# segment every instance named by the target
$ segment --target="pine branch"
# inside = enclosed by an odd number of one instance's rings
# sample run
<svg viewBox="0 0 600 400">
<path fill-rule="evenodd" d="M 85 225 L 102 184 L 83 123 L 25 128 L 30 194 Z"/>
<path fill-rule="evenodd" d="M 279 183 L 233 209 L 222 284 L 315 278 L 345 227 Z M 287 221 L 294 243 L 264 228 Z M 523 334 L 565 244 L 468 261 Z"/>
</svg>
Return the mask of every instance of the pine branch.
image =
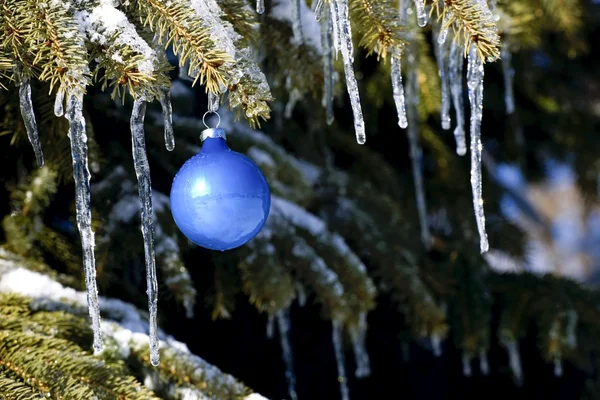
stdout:
<svg viewBox="0 0 600 400">
<path fill-rule="evenodd" d="M 248 7 L 248 2 L 244 0 L 216 0 L 223 13 L 221 18 L 230 23 L 234 30 L 241 35 L 240 41 L 245 45 L 253 45 L 258 43 L 257 24 L 257 13 Z"/>
<path fill-rule="evenodd" d="M 11 373 L 10 373 L 8 368 L 5 369 L 0 366 L 0 398 L 7 400 L 34 400 L 42 398 L 45 394 L 43 392 L 34 389 L 30 386 L 22 382 Z"/>
<path fill-rule="evenodd" d="M 455 40 L 459 40 L 463 44 L 466 56 L 472 44 L 476 45 L 477 55 L 484 62 L 492 62 L 499 58 L 500 54 L 500 40 L 494 18 L 485 1 L 475 0 L 444 0 L 444 7 L 440 7 L 440 2 L 435 1 L 432 6 L 431 13 L 436 12 L 438 19 L 443 21 L 443 25 L 440 29 L 454 29 L 455 33 Z"/>
<path fill-rule="evenodd" d="M 407 42 L 403 39 L 402 35 L 405 30 L 398 22 L 397 2 L 386 0 L 352 0 L 350 3 L 350 17 L 356 24 L 361 35 L 360 45 L 368 51 L 368 56 L 376 52 L 378 58 L 386 59 L 388 51 L 393 47 L 401 50 L 406 46 Z"/>
</svg>

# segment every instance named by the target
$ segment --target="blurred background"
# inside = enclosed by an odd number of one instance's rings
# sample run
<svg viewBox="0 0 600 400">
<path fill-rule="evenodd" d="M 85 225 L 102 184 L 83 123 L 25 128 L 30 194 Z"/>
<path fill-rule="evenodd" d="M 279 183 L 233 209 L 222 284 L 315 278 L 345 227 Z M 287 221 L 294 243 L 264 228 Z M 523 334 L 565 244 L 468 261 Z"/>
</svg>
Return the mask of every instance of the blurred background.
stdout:
<svg viewBox="0 0 600 400">
<path fill-rule="evenodd" d="M 440 129 L 440 96 L 431 29 L 424 29 L 419 47 L 419 85 L 418 128 L 428 224 L 434 243 L 429 249 L 422 245 L 406 130 L 399 128 L 389 78 L 390 65 L 358 53 L 355 61 L 367 131 L 367 144 L 359 146 L 354 139 L 352 113 L 340 76 L 337 80 L 333 125 L 327 125 L 320 92 L 323 79 L 320 56 L 309 44 L 292 48 L 285 44 L 292 35 L 290 24 L 271 12 L 259 17 L 263 64 L 274 96 L 272 118 L 254 130 L 223 107 L 219 110 L 230 147 L 251 157 L 264 171 L 275 197 L 269 221 L 256 239 L 239 249 L 222 253 L 202 249 L 187 241 L 174 225 L 167 200 L 174 175 L 184 162 L 200 150 L 201 119 L 208 106 L 205 90 L 181 78 L 177 67 L 171 73 L 176 148 L 172 153 L 165 150 L 160 105 L 148 105 L 146 133 L 156 215 L 156 248 L 159 277 L 159 322 L 162 329 L 184 342 L 195 353 L 270 399 L 289 399 L 292 375 L 298 399 L 340 399 L 340 382 L 347 383 L 351 399 L 433 399 L 478 398 L 559 399 L 600 399 L 600 206 L 600 3 L 583 1 L 576 35 L 542 29 L 529 44 L 526 33 L 515 34 L 511 42 L 515 111 L 507 115 L 502 61 L 486 64 L 482 132 L 483 148 L 483 193 L 491 251 L 481 256 L 470 188 L 470 156 L 457 156 L 452 131 Z M 45 263 L 72 287 L 84 288 L 79 239 L 74 213 L 74 190 L 66 120 L 55 118 L 46 87 L 36 83 L 33 100 L 47 163 L 38 170 L 20 118 L 16 91 L 1 92 L 0 159 L 0 244 L 11 252 Z M 129 127 L 131 105 L 91 87 L 86 100 L 99 292 L 146 308 L 144 256 Z M 314 221 L 325 224 L 321 232 L 310 231 Z M 341 314 L 345 323 L 340 333 L 335 321 Z M 345 358 L 345 373 L 340 372 L 340 356 Z M 338 350 L 332 337 L 342 339 Z M 363 344 L 369 357 L 365 365 Z"/>
</svg>

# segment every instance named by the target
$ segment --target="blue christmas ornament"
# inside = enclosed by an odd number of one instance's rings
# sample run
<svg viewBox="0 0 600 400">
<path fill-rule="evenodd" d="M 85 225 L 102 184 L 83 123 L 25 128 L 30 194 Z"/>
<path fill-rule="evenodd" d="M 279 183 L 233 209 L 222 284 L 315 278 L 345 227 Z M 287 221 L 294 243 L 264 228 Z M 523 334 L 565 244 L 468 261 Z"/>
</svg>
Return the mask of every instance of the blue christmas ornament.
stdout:
<svg viewBox="0 0 600 400">
<path fill-rule="evenodd" d="M 188 239 L 200 246 L 210 249 L 223 251 L 238 247 L 246 243 L 259 233 L 267 218 L 270 208 L 270 190 L 265 177 L 257 165 L 247 157 L 230 149 L 225 142 L 226 134 L 221 128 L 203 130 L 201 137 L 203 143 L 201 151 L 185 163 L 174 178 L 170 195 L 170 202 L 172 214 L 178 227 Z"/>
</svg>

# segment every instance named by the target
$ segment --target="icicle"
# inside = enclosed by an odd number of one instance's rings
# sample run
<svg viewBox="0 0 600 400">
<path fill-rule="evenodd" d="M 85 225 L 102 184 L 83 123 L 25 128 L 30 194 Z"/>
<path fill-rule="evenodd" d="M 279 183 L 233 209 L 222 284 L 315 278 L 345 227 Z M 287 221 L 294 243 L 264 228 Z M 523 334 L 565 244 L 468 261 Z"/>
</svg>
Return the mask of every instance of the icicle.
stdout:
<svg viewBox="0 0 600 400">
<path fill-rule="evenodd" d="M 501 341 L 508 353 L 509 359 L 509 365 L 511 369 L 517 385 L 520 387 L 523 381 L 523 376 L 518 344 L 512 339 L 505 338 Z"/>
<path fill-rule="evenodd" d="M 265 7 L 264 0 L 256 0 L 256 12 L 259 14 L 263 14 L 265 10 Z"/>
<path fill-rule="evenodd" d="M 471 355 L 466 352 L 463 352 L 462 357 L 463 376 L 468 377 L 472 376 L 472 372 L 471 363 L 472 359 Z"/>
<path fill-rule="evenodd" d="M 215 94 L 209 91 L 208 96 L 208 111 L 211 112 L 217 112 L 220 106 L 220 96 Z"/>
<path fill-rule="evenodd" d="M 297 400 L 297 395 L 295 385 L 295 375 L 293 363 L 293 354 L 289 339 L 290 324 L 289 311 L 288 309 L 277 312 L 276 316 L 278 324 L 280 339 L 280 343 L 282 350 L 282 355 L 286 370 L 285 373 L 288 385 L 288 392 L 291 400 Z"/>
<path fill-rule="evenodd" d="M 466 154 L 466 143 L 464 126 L 465 124 L 463 98 L 463 67 L 464 63 L 463 54 L 457 40 L 452 40 L 449 57 L 449 81 L 453 104 L 456 115 L 456 125 L 454 133 L 456 144 L 456 153 L 461 156 Z"/>
<path fill-rule="evenodd" d="M 515 71 L 512 67 L 511 62 L 512 57 L 507 45 L 504 45 L 501 50 L 501 56 L 503 76 L 504 77 L 505 103 L 506 114 L 511 114 L 515 111 L 513 88 L 513 79 Z"/>
<path fill-rule="evenodd" d="M 63 117 L 64 111 L 63 107 L 65 91 L 64 91 L 61 86 L 58 91 L 55 98 L 54 107 L 54 112 L 55 116 L 59 117 Z"/>
<path fill-rule="evenodd" d="M 334 32 L 337 32 L 340 41 L 339 46 L 335 49 L 341 50 L 346 78 L 346 84 L 353 112 L 354 120 L 354 124 L 357 142 L 360 144 L 364 144 L 366 140 L 364 123 L 360 101 L 358 86 L 353 69 L 353 48 L 351 28 L 348 16 L 348 5 L 347 0 L 330 0 L 330 9 L 334 25 Z"/>
<path fill-rule="evenodd" d="M 292 19 L 293 40 L 298 46 L 304 42 L 302 26 L 301 17 L 301 0 L 291 0 L 292 12 Z"/>
<path fill-rule="evenodd" d="M 442 337 L 438 334 L 432 334 L 430 338 L 433 352 L 435 357 L 440 357 L 442 354 Z"/>
<path fill-rule="evenodd" d="M 489 375 L 489 364 L 487 356 L 487 352 L 483 349 L 480 349 L 479 354 L 479 359 L 480 363 L 479 367 L 482 374 L 486 376 Z"/>
<path fill-rule="evenodd" d="M 274 330 L 274 315 L 270 314 L 269 313 L 268 317 L 266 329 L 266 335 L 269 339 L 273 338 Z"/>
<path fill-rule="evenodd" d="M 146 153 L 144 126 L 146 107 L 145 99 L 139 98 L 134 101 L 130 123 L 132 139 L 132 147 L 134 166 L 138 183 L 138 188 L 141 205 L 141 221 L 144 244 L 149 314 L 149 323 L 150 357 L 151 363 L 155 366 L 159 365 L 159 346 L 157 320 L 158 286 L 156 272 L 154 246 L 154 232 L 152 198 L 152 191 L 149 166 Z"/>
<path fill-rule="evenodd" d="M 322 19 L 324 10 L 324 1 L 322 0 L 318 0 L 314 9 L 314 12 L 316 21 L 320 21 Z"/>
<path fill-rule="evenodd" d="M 325 20 L 321 24 L 321 38 L 323 51 L 322 55 L 324 75 L 324 80 L 322 104 L 326 112 L 326 124 L 331 125 L 334 120 L 333 101 L 334 103 L 334 75 L 333 42 L 333 25 L 331 15 L 328 10 L 325 10 L 326 16 Z M 321 0 L 319 4 L 323 4 Z"/>
<path fill-rule="evenodd" d="M 359 317 L 358 326 L 353 329 L 350 334 L 354 353 L 356 366 L 355 375 L 358 378 L 368 377 L 371 373 L 369 356 L 366 347 L 366 333 L 367 329 L 366 312 L 360 312 Z"/>
<path fill-rule="evenodd" d="M 398 116 L 398 125 L 403 129 L 407 127 L 408 125 L 406 114 L 405 103 L 404 89 L 402 81 L 401 68 L 401 56 L 400 51 L 396 48 L 394 48 L 391 58 L 391 76 L 393 92 L 393 96 Z"/>
<path fill-rule="evenodd" d="M 473 201 L 476 220 L 480 238 L 480 249 L 481 253 L 485 253 L 489 248 L 485 226 L 485 218 L 482 194 L 481 159 L 482 146 L 481 139 L 481 128 L 483 101 L 483 88 L 484 70 L 483 63 L 477 55 L 475 45 L 472 45 L 468 57 L 468 63 L 467 78 L 469 98 L 471 109 L 470 123 L 471 149 L 471 181 L 473 196 Z"/>
<path fill-rule="evenodd" d="M 408 11 L 409 0 L 399 0 L 399 25 L 404 26 L 408 25 L 408 15 L 407 17 Z"/>
<path fill-rule="evenodd" d="M 297 297 L 298 303 L 300 307 L 304 307 L 306 305 L 307 301 L 307 295 L 303 285 L 299 283 L 296 283 L 295 288 L 296 286 Z"/>
<path fill-rule="evenodd" d="M 347 379 L 345 369 L 345 361 L 343 352 L 342 337 L 342 331 L 340 321 L 332 320 L 332 339 L 335 355 L 338 373 L 338 381 L 340 386 L 341 400 L 349 400 L 349 390 L 347 384 Z"/>
<path fill-rule="evenodd" d="M 554 373 L 555 377 L 561 377 L 563 374 L 563 368 L 562 361 L 560 357 L 555 357 L 554 360 Z"/>
<path fill-rule="evenodd" d="M 161 105 L 163 118 L 164 130 L 164 134 L 165 146 L 168 151 L 173 151 L 175 146 L 174 132 L 172 122 L 172 112 L 171 97 L 170 90 L 165 88 L 166 89 L 162 89 L 159 97 L 159 101 Z"/>
<path fill-rule="evenodd" d="M 86 126 L 82 111 L 83 105 L 83 92 L 70 92 L 67 103 L 66 117 L 69 122 L 69 131 L 68 136 L 70 140 L 76 196 L 76 206 L 77 224 L 81 239 L 84 270 L 87 294 L 88 309 L 94 334 L 93 345 L 95 352 L 100 352 L 102 348 L 101 320 L 99 307 L 94 250 L 94 234 L 91 223 L 90 174 L 88 167 Z"/>
<path fill-rule="evenodd" d="M 424 27 L 426 25 L 427 21 L 427 16 L 425 8 L 425 4 L 423 0 L 414 0 L 415 7 L 417 18 L 417 22 L 420 27 Z"/>
<path fill-rule="evenodd" d="M 408 127 L 407 131 L 408 135 L 415 193 L 420 224 L 422 241 L 425 247 L 429 248 L 431 240 L 427 219 L 427 212 L 422 173 L 422 151 L 419 144 L 418 107 L 419 102 L 418 71 L 418 67 L 416 58 L 414 54 L 408 53 L 409 68 L 409 72 L 407 76 L 407 106 L 406 110 L 408 121 Z"/>
<path fill-rule="evenodd" d="M 284 118 L 288 119 L 292 117 L 292 114 L 295 107 L 298 101 L 298 100 L 302 99 L 302 93 L 298 90 L 295 88 L 289 92 L 289 98 L 284 110 Z"/>
<path fill-rule="evenodd" d="M 438 72 L 441 84 L 441 125 L 444 130 L 449 130 L 451 126 L 450 109 L 450 96 L 448 82 L 447 47 L 445 43 L 445 37 L 447 34 L 447 28 L 444 30 L 442 25 L 436 48 L 436 56 L 438 64 Z M 439 41 L 442 36 L 444 36 L 443 40 Z M 437 24 L 433 26 L 437 29 Z"/>
<path fill-rule="evenodd" d="M 29 79 L 26 75 L 22 75 L 19 89 L 20 110 L 26 130 L 28 138 L 31 144 L 37 161 L 38 167 L 42 167 L 44 164 L 43 152 L 39 138 L 37 126 L 31 98 L 31 88 Z"/>
<path fill-rule="evenodd" d="M 452 11 L 448 10 L 445 15 L 441 24 L 439 34 L 437 39 L 437 43 L 441 45 L 445 43 L 448 35 L 449 29 L 449 25 L 448 23 L 452 17 L 453 16 Z"/>
</svg>

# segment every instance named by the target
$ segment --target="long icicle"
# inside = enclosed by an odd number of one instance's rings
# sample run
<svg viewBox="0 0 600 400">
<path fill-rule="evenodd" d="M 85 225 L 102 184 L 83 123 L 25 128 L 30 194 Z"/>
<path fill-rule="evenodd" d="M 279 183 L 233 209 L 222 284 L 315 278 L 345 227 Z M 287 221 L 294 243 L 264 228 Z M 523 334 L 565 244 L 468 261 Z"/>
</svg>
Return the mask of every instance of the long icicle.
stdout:
<svg viewBox="0 0 600 400">
<path fill-rule="evenodd" d="M 294 42 L 298 45 L 302 44 L 304 41 L 302 25 L 301 16 L 301 4 L 300 2 L 304 0 L 291 0 L 292 10 L 292 24 L 293 36 Z"/>
<path fill-rule="evenodd" d="M 481 129 L 483 102 L 483 88 L 484 70 L 483 63 L 477 55 L 476 48 L 473 44 L 468 54 L 468 63 L 467 78 L 469 98 L 471 109 L 470 123 L 471 151 L 471 183 L 475 216 L 480 238 L 480 249 L 481 253 L 485 253 L 489 249 L 489 245 L 485 226 L 485 218 L 482 194 L 482 182 L 481 159 L 482 148 L 481 137 Z"/>
<path fill-rule="evenodd" d="M 139 98 L 134 101 L 130 122 L 134 166 L 138 183 L 138 187 L 141 206 L 141 213 L 142 231 L 144 243 L 149 317 L 150 362 L 155 366 L 159 365 L 159 346 L 157 320 L 158 286 L 156 272 L 154 245 L 154 232 L 152 198 L 152 191 L 149 165 L 146 153 L 144 126 L 143 127 L 146 110 L 146 102 L 144 98 Z"/>
<path fill-rule="evenodd" d="M 398 125 L 403 129 L 407 127 L 408 125 L 406 114 L 406 109 L 404 89 L 402 81 L 401 68 L 401 55 L 400 50 L 394 47 L 391 57 L 391 76 L 393 95 L 398 117 Z"/>
<path fill-rule="evenodd" d="M 418 70 L 417 60 L 414 51 L 408 53 L 409 71 L 407 77 L 407 110 L 408 124 L 407 135 L 409 140 L 410 154 L 417 207 L 420 224 L 422 241 L 425 247 L 430 248 L 431 240 L 427 218 L 427 211 L 422 172 L 422 150 L 419 144 L 419 130 L 418 109 L 419 99 Z M 412 46 L 416 46 L 413 42 Z"/>
<path fill-rule="evenodd" d="M 19 87 L 19 99 L 20 109 L 27 135 L 33 149 L 38 167 L 42 167 L 44 164 L 43 154 L 38 132 L 31 96 L 31 87 L 29 79 L 26 75 L 22 75 Z"/>
<path fill-rule="evenodd" d="M 364 121 L 360 101 L 358 86 L 353 69 L 353 48 L 351 28 L 348 13 L 349 13 L 347 0 L 330 0 L 330 9 L 334 25 L 334 31 L 339 39 L 339 43 L 336 42 L 336 50 L 341 50 L 345 73 L 347 90 L 349 95 L 354 117 L 354 124 L 357 142 L 360 144 L 364 144 L 366 140 Z"/>
<path fill-rule="evenodd" d="M 293 363 L 293 355 L 289 337 L 290 331 L 290 323 L 289 310 L 285 309 L 276 313 L 276 317 L 278 325 L 280 339 L 280 343 L 282 350 L 282 356 L 285 366 L 285 373 L 288 386 L 288 393 L 291 400 L 297 400 L 297 395 L 295 385 L 296 380 Z"/>
<path fill-rule="evenodd" d="M 449 80 L 452 97 L 452 101 L 456 115 L 456 126 L 454 130 L 454 135 L 456 143 L 456 151 L 458 155 L 462 156 L 466 154 L 465 123 L 463 97 L 463 70 L 464 60 L 462 51 L 458 42 L 455 37 L 451 44 L 449 58 Z"/>
<path fill-rule="evenodd" d="M 342 337 L 342 330 L 340 322 L 336 320 L 332 320 L 332 339 L 337 367 L 338 373 L 338 380 L 340 388 L 341 400 L 349 400 L 349 390 L 347 384 L 347 378 L 345 368 L 345 361 L 343 352 Z"/>
<path fill-rule="evenodd" d="M 503 76 L 504 77 L 505 103 L 506 114 L 512 114 L 515 109 L 514 101 L 513 82 L 513 78 L 515 72 L 511 64 L 512 56 L 509 49 L 505 43 L 501 50 L 501 56 Z"/>
<path fill-rule="evenodd" d="M 326 124 L 331 125 L 334 120 L 334 112 L 333 108 L 334 96 L 334 66 L 333 31 L 333 24 L 329 10 L 326 9 L 321 12 L 326 14 L 325 18 L 321 23 L 322 58 L 324 74 L 324 80 L 322 104 L 326 112 Z"/>
<path fill-rule="evenodd" d="M 93 334 L 93 349 L 99 353 L 102 349 L 101 321 L 96 280 L 96 272 L 94 251 L 95 241 L 91 223 L 92 215 L 91 211 L 90 180 L 90 174 L 88 166 L 88 156 L 86 126 L 82 111 L 83 107 L 83 91 L 69 92 L 66 113 L 66 117 L 69 122 L 69 131 L 68 136 L 70 140 L 76 196 L 76 206 L 77 224 L 81 239 L 83 261 L 87 295 L 88 311 L 92 322 Z"/>
<path fill-rule="evenodd" d="M 354 353 L 356 366 L 355 375 L 358 378 L 362 378 L 367 377 L 371 374 L 370 361 L 368 353 L 366 349 L 366 335 L 367 329 L 366 312 L 361 312 L 359 315 L 358 325 L 351 330 L 350 335 Z"/>
<path fill-rule="evenodd" d="M 168 151 L 173 151 L 175 147 L 174 131 L 172 121 L 172 111 L 171 96 L 169 88 L 164 88 L 160 90 L 159 102 L 160 102 L 162 111 L 164 128 L 164 134 L 165 146 Z"/>
<path fill-rule="evenodd" d="M 436 45 L 436 57 L 438 65 L 438 72 L 441 84 L 441 125 L 444 130 L 449 130 L 451 126 L 450 109 L 450 98 L 448 76 L 447 48 L 446 39 L 448 28 L 444 29 L 443 25 L 439 27 L 440 31 Z M 438 29 L 437 24 L 433 24 L 435 28 Z M 447 15 L 451 12 L 447 12 Z"/>
</svg>

